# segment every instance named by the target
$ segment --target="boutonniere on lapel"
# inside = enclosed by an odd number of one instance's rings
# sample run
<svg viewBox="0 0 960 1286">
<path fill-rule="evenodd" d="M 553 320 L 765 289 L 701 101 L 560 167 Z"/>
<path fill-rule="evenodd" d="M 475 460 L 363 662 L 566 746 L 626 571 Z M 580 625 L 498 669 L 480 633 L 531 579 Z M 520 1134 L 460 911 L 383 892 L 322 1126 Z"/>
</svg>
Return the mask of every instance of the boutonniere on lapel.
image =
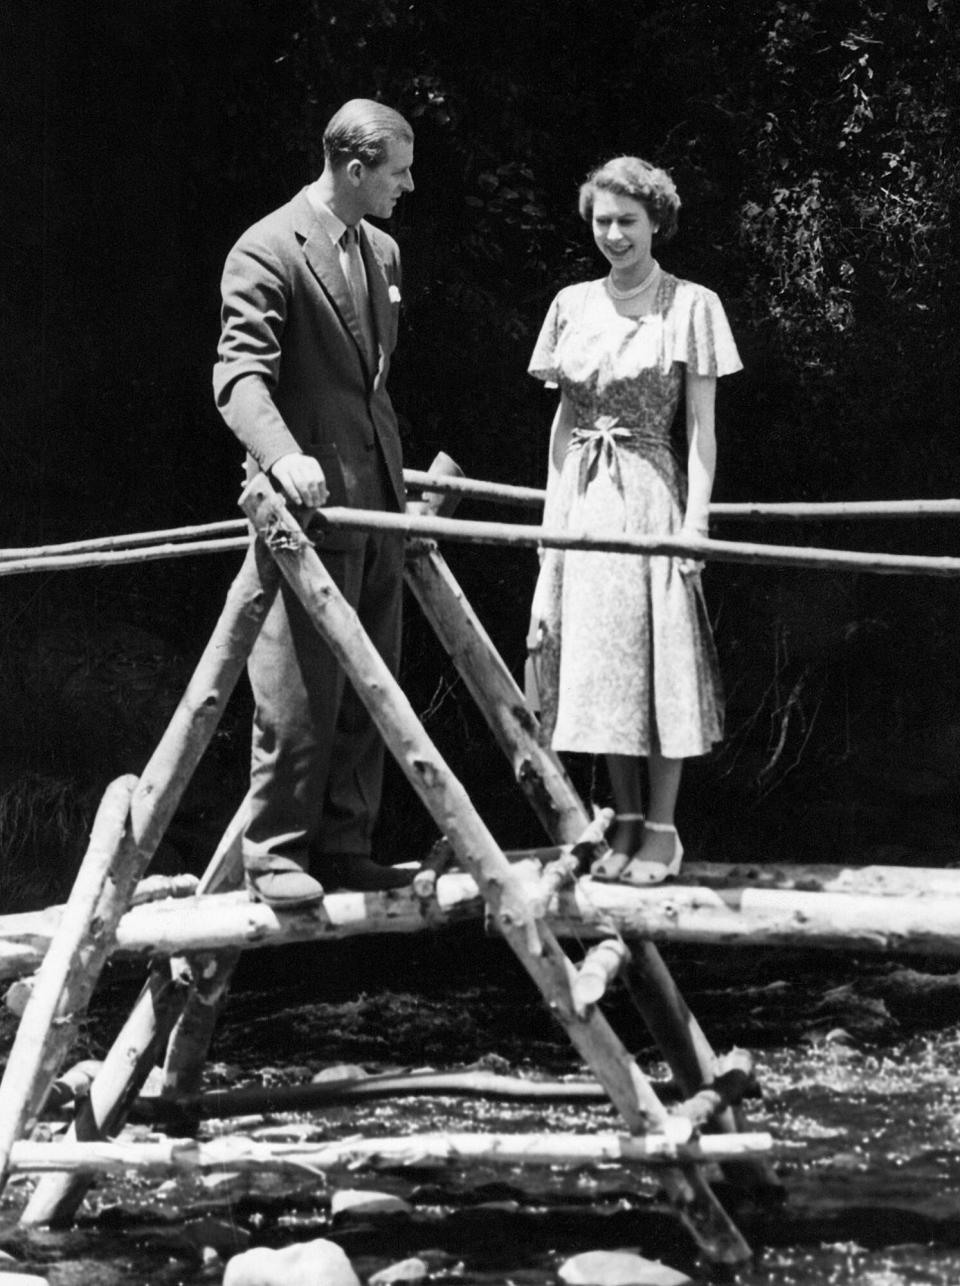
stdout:
<svg viewBox="0 0 960 1286">
<path fill-rule="evenodd" d="M 388 284 L 388 296 L 391 303 L 399 305 L 401 301 L 401 293 L 399 287 L 393 283 Z"/>
</svg>

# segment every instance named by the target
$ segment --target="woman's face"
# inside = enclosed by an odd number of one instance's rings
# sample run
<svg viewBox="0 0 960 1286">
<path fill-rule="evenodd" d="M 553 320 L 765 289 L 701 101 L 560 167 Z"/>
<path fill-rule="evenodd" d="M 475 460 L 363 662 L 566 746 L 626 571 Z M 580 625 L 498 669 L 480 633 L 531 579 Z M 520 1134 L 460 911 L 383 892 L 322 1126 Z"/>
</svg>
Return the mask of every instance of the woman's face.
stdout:
<svg viewBox="0 0 960 1286">
<path fill-rule="evenodd" d="M 597 247 L 620 276 L 645 276 L 652 266 L 651 243 L 656 227 L 651 220 L 645 206 L 639 200 L 600 189 L 594 196 L 592 219 L 593 236 Z"/>
</svg>

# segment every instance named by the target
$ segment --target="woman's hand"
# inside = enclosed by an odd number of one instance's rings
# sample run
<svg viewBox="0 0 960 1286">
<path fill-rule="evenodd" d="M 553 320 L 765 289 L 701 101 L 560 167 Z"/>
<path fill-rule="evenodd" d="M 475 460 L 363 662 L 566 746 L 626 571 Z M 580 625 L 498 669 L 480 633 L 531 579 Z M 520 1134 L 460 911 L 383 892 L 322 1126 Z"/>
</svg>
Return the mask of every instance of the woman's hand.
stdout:
<svg viewBox="0 0 960 1286">
<path fill-rule="evenodd" d="M 679 532 L 679 537 L 684 540 L 697 541 L 708 539 L 708 531 L 706 525 L 698 522 L 685 520 Z M 687 577 L 698 576 L 704 568 L 704 561 L 688 554 L 680 557 L 678 561 L 678 568 L 682 576 Z"/>
<path fill-rule="evenodd" d="M 687 497 L 681 536 L 692 541 L 706 539 L 708 535 L 709 506 L 712 491 L 716 459 L 716 445 L 714 415 L 716 377 L 693 374 L 688 367 L 685 386 L 688 451 L 687 472 L 688 480 Z M 703 568 L 703 560 L 687 555 L 680 559 L 680 573 L 685 576 L 699 575 Z"/>
</svg>

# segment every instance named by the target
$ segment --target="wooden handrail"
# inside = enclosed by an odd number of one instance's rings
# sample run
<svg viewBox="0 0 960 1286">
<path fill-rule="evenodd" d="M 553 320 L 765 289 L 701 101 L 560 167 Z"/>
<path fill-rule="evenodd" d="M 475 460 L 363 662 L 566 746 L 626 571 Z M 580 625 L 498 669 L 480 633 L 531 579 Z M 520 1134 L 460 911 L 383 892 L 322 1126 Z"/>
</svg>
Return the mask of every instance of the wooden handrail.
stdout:
<svg viewBox="0 0 960 1286">
<path fill-rule="evenodd" d="M 247 525 L 241 518 L 41 545 L 0 549 L 0 565 L 23 563 L 20 567 L 3 568 L 0 574 L 37 570 L 33 560 L 51 560 L 91 554 L 119 554 L 139 548 L 144 549 L 144 558 L 174 557 L 197 552 L 213 552 L 242 547 Z M 898 518 L 946 518 L 960 516 L 960 499 L 805 502 L 714 502 L 710 507 L 711 518 L 750 521 L 880 520 Z M 403 473 L 407 486 L 417 493 L 427 490 L 525 508 L 540 508 L 545 500 L 542 489 L 407 469 Z M 133 561 L 125 557 L 106 559 L 101 563 L 43 562 L 46 571 Z M 177 552 L 167 546 L 181 546 Z"/>
<path fill-rule="evenodd" d="M 950 578 L 960 576 L 960 557 L 894 554 L 706 539 L 692 540 L 679 537 L 613 536 L 591 536 L 586 533 L 553 530 L 536 525 L 425 517 L 419 515 L 333 507 L 317 512 L 316 522 L 335 530 L 379 530 L 434 539 L 514 547 L 547 548 L 686 557 L 702 560 L 758 565 L 885 574 L 929 575 Z M 45 553 L 28 557 L 9 558 L 0 550 L 0 577 L 42 571 L 78 570 L 245 549 L 246 536 L 223 538 L 67 554 Z"/>
<path fill-rule="evenodd" d="M 715 502 L 710 505 L 710 515 L 714 518 L 767 521 L 784 520 L 818 521 L 837 519 L 883 519 L 917 517 L 960 517 L 960 499 L 899 499 L 885 500 L 810 502 L 789 501 L 775 502 Z M 525 508 L 539 508 L 544 504 L 545 493 L 542 489 L 474 479 L 466 477 L 448 478 L 417 470 L 405 469 L 404 476 L 407 486 L 416 491 L 430 490 Z"/>
</svg>

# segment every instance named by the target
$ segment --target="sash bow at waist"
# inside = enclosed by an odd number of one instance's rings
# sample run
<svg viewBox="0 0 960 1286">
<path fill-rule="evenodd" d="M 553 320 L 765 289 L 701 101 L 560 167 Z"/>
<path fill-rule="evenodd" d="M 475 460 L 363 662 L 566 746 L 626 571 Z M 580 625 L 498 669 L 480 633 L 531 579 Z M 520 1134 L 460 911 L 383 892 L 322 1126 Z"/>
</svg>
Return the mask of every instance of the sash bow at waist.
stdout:
<svg viewBox="0 0 960 1286">
<path fill-rule="evenodd" d="M 592 427 L 577 426 L 571 434 L 569 449 L 580 451 L 578 490 L 582 494 L 591 480 L 597 476 L 600 466 L 604 465 L 619 495 L 625 496 L 619 454 L 620 449 L 645 452 L 655 455 L 670 448 L 661 435 L 642 427 L 622 425 L 616 416 L 604 415 L 597 418 Z"/>
</svg>

